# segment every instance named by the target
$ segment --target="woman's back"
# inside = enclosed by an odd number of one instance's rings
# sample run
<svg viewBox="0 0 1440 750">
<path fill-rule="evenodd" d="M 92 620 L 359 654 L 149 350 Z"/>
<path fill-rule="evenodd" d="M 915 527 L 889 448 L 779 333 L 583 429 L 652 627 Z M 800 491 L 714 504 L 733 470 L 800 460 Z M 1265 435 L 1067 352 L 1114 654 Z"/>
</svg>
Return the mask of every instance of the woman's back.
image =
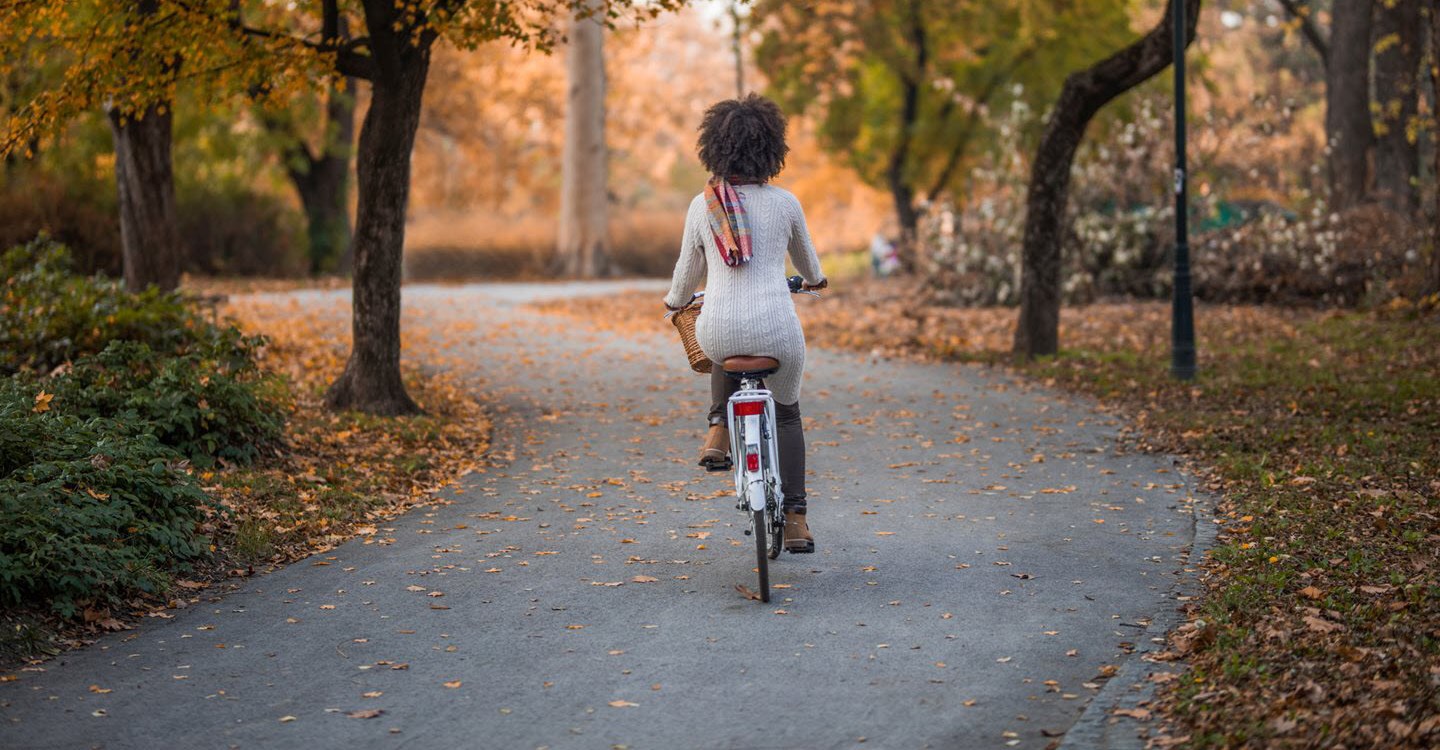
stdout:
<svg viewBox="0 0 1440 750">
<path fill-rule="evenodd" d="M 712 232 L 704 194 L 696 197 L 689 209 L 669 304 L 678 306 L 703 277 L 706 283 L 705 304 L 697 322 L 696 337 L 704 352 L 716 363 L 735 355 L 769 356 L 781 361 L 781 368 L 768 382 L 782 404 L 798 401 L 805 342 L 786 281 L 785 258 L 790 257 L 798 272 L 808 280 L 824 279 L 798 200 L 785 189 L 765 184 L 735 185 L 749 226 L 752 257 L 747 262 L 727 266 Z"/>
</svg>

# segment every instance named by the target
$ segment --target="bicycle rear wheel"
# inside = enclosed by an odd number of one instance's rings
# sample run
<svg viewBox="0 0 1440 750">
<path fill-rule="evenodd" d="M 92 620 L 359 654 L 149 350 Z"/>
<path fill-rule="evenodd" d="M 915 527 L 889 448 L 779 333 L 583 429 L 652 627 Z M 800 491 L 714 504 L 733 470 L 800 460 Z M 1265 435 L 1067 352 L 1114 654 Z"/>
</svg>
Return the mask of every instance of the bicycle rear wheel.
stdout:
<svg viewBox="0 0 1440 750">
<path fill-rule="evenodd" d="M 770 599 L 770 592 L 768 570 L 769 555 L 767 547 L 770 536 L 769 529 L 766 522 L 766 511 L 753 511 L 754 527 L 754 536 L 756 540 L 757 562 L 757 568 L 759 587 L 758 591 L 762 602 L 768 603 Z"/>
</svg>

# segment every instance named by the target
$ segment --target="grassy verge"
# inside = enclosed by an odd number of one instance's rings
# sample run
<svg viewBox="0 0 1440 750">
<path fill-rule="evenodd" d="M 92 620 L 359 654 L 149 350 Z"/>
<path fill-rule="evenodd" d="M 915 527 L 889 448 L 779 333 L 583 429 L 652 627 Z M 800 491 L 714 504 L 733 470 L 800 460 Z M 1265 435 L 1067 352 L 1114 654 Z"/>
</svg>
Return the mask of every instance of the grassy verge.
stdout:
<svg viewBox="0 0 1440 750">
<path fill-rule="evenodd" d="M 1168 305 L 1122 302 L 1066 310 L 1062 316 L 1062 355 L 1016 366 L 1022 373 L 1101 400 L 1132 419 L 1140 446 L 1190 455 L 1222 498 L 1216 512 L 1223 529 L 1204 569 L 1207 592 L 1160 658 L 1186 658 L 1192 669 L 1162 692 L 1159 708 L 1167 720 L 1157 744 L 1203 747 L 1434 747 L 1440 743 L 1440 320 L 1435 313 L 1404 307 L 1364 313 L 1205 305 L 1197 311 L 1201 374 L 1189 384 L 1168 377 Z M 1015 311 L 998 309 L 942 309 L 917 305 L 904 285 L 860 284 L 800 308 L 810 343 L 868 353 L 928 359 L 1008 363 Z M 551 304 L 544 308 L 617 330 L 656 329 L 653 295 Z"/>
</svg>

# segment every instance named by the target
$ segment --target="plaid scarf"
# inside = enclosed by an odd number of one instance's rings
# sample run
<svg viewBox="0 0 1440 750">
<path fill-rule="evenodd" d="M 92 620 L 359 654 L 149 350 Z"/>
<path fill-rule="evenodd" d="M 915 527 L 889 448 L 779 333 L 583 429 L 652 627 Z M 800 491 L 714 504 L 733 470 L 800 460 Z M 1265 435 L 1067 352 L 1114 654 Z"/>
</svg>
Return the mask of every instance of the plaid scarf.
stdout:
<svg viewBox="0 0 1440 750">
<path fill-rule="evenodd" d="M 750 224 L 738 192 L 733 185 L 721 176 L 715 175 L 710 178 L 704 190 L 710 226 L 716 245 L 720 250 L 723 259 L 728 266 L 737 266 L 750 260 L 752 256 L 752 246 Z"/>
</svg>

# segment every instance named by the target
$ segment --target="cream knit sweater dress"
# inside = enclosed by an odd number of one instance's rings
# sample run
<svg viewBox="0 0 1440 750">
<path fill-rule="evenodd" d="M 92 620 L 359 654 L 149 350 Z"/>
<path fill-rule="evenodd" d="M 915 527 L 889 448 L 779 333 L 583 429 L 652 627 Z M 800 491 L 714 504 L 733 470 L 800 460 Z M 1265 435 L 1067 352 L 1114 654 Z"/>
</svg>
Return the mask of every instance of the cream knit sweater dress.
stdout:
<svg viewBox="0 0 1440 750">
<path fill-rule="evenodd" d="M 784 274 L 787 253 L 804 281 L 815 285 L 825 279 L 798 199 L 788 191 L 771 185 L 735 185 L 751 225 L 752 260 L 737 266 L 726 266 L 711 232 L 704 194 L 696 196 L 689 207 L 679 256 L 665 302 L 673 308 L 686 304 L 702 280 L 706 281 L 704 303 L 696 327 L 697 340 L 705 354 L 715 363 L 736 355 L 768 356 L 780 361 L 780 368 L 766 382 L 779 404 L 795 404 L 799 401 L 805 357 L 805 339 Z"/>
</svg>

